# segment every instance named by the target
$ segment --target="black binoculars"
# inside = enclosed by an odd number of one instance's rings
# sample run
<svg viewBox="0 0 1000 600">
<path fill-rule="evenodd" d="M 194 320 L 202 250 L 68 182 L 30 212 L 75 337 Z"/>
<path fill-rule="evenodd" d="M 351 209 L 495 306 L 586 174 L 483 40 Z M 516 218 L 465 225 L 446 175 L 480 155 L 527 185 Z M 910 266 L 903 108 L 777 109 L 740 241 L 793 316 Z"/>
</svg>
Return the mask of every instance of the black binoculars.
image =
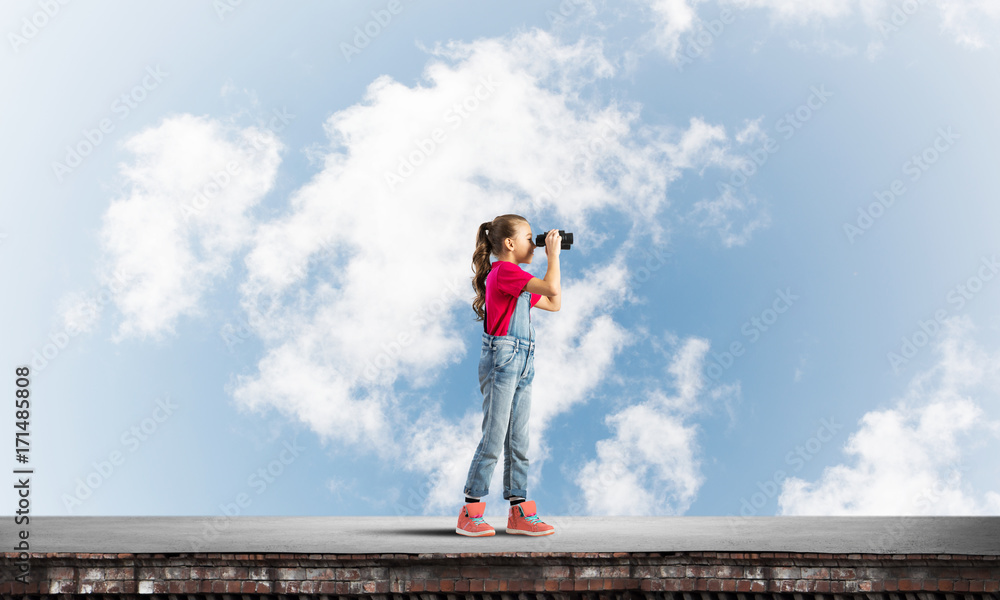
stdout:
<svg viewBox="0 0 1000 600">
<path fill-rule="evenodd" d="M 561 250 L 568 250 L 573 242 L 573 234 L 560 229 L 558 232 L 561 237 Z M 535 244 L 536 247 L 544 247 L 547 232 L 536 235 Z"/>
</svg>

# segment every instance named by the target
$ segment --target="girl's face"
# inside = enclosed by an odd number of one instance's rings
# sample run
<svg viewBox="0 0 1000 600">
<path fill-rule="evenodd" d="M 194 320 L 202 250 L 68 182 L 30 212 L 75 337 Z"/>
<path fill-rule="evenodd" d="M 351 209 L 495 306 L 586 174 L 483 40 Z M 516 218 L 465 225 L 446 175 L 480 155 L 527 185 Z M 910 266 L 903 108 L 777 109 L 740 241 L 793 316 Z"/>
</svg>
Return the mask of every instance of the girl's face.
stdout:
<svg viewBox="0 0 1000 600">
<path fill-rule="evenodd" d="M 512 240 L 514 247 L 510 254 L 510 260 L 518 264 L 523 263 L 531 263 L 536 246 L 534 245 L 531 227 L 529 223 L 521 222 L 517 228 L 518 233 Z"/>
</svg>

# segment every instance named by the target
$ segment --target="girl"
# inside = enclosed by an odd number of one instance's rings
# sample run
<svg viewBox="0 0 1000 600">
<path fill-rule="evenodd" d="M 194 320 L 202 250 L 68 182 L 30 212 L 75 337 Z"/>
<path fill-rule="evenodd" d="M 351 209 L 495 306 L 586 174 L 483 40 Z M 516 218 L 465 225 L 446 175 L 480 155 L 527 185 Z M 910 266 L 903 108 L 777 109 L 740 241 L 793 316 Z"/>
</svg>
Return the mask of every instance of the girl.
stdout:
<svg viewBox="0 0 1000 600">
<path fill-rule="evenodd" d="M 492 536 L 496 531 L 482 518 L 486 504 L 479 499 L 488 494 L 488 486 L 502 446 L 504 453 L 504 498 L 511 500 L 506 533 L 538 536 L 554 534 L 554 527 L 542 522 L 537 515 L 534 501 L 526 501 L 528 432 L 532 382 L 534 373 L 534 328 L 530 321 L 531 306 L 554 312 L 561 306 L 559 260 L 561 237 L 555 228 L 547 233 L 544 246 L 547 257 L 547 271 L 544 279 L 538 279 L 519 267 L 519 263 L 531 263 L 535 247 L 531 227 L 527 220 L 517 214 L 506 214 L 480 225 L 473 260 L 475 299 L 473 309 L 484 324 L 479 370 L 480 387 L 484 397 L 483 406 L 482 438 L 473 457 L 464 490 L 466 504 L 461 508 L 456 533 L 468 536 Z M 489 255 L 495 255 L 499 260 L 490 264 Z"/>
</svg>

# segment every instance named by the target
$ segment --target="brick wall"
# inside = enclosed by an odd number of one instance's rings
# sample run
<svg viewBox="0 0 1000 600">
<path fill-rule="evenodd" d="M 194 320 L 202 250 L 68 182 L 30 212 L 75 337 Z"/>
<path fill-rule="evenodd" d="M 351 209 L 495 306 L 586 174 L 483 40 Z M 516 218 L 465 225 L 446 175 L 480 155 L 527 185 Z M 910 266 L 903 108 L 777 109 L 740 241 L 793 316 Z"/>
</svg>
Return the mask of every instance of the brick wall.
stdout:
<svg viewBox="0 0 1000 600">
<path fill-rule="evenodd" d="M 787 595 L 788 600 L 831 595 L 886 600 L 1000 600 L 1000 556 L 911 554 L 907 555 L 683 552 L 671 553 L 514 553 L 333 555 L 321 554 L 96 554 L 59 553 L 30 555 L 32 580 L 27 586 L 15 581 L 17 553 L 4 553 L 0 572 L 0 593 L 4 598 L 43 597 L 49 594 L 100 594 L 106 597 L 157 594 L 191 594 L 201 598 L 219 594 L 297 594 L 366 597 L 376 600 L 486 598 L 649 598 L 685 600 L 769 600 Z"/>
</svg>

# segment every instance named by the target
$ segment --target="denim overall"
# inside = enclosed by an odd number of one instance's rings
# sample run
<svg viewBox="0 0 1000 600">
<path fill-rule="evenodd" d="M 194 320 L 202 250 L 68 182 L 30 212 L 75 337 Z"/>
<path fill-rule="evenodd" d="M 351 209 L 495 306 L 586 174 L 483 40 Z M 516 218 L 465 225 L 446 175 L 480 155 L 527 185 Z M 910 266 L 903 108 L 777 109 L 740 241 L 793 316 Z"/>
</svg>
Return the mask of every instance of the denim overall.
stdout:
<svg viewBox="0 0 1000 600">
<path fill-rule="evenodd" d="M 480 387 L 484 397 L 483 406 L 482 438 L 474 454 L 464 490 L 466 496 L 481 498 L 487 495 L 490 481 L 502 446 L 505 454 L 503 483 L 505 500 L 515 496 L 526 498 L 528 459 L 528 418 L 530 413 L 531 389 L 534 373 L 534 329 L 529 316 L 531 293 L 525 290 L 518 297 L 515 310 L 510 319 L 507 335 L 497 336 L 485 332 L 485 321 L 479 368 Z"/>
</svg>

